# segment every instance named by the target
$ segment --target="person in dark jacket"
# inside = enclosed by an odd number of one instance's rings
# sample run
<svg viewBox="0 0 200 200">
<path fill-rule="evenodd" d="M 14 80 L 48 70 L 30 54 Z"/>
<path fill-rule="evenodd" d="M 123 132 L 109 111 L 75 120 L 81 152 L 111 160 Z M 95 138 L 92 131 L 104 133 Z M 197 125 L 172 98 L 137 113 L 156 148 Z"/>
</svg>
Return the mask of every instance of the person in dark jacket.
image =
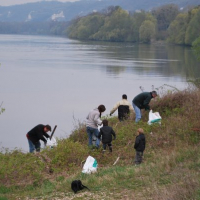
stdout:
<svg viewBox="0 0 200 200">
<path fill-rule="evenodd" d="M 51 126 L 49 125 L 44 125 L 40 124 L 36 126 L 28 132 L 26 136 L 27 136 L 28 141 L 29 145 L 29 152 L 32 153 L 33 153 L 35 149 L 37 151 L 35 152 L 40 152 L 40 146 L 41 148 L 40 140 L 42 140 L 46 146 L 47 140 L 45 139 L 51 137 L 46 133 L 49 131 L 51 131 Z"/>
<path fill-rule="evenodd" d="M 150 110 L 150 108 L 149 104 L 152 98 L 155 98 L 157 96 L 157 92 L 155 91 L 151 91 L 153 92 L 144 92 L 139 94 L 133 99 L 132 104 L 135 111 L 136 119 L 135 117 L 135 122 L 138 122 L 141 118 L 142 117 L 141 113 L 141 109 Z"/>
<path fill-rule="evenodd" d="M 144 132 L 142 128 L 139 128 L 137 131 L 137 135 L 135 140 L 134 149 L 136 150 L 135 163 L 136 165 L 141 164 L 143 155 L 143 153 L 145 149 L 146 142 Z"/>
<path fill-rule="evenodd" d="M 112 153 L 112 134 L 114 137 L 114 139 L 116 139 L 116 135 L 113 129 L 111 128 L 113 127 L 108 126 L 108 122 L 107 120 L 103 120 L 103 126 L 104 127 L 100 128 L 100 131 L 98 137 L 100 139 L 102 135 L 103 151 L 107 150 L 106 149 L 107 144 L 109 148 L 110 153 L 111 151 Z"/>
</svg>

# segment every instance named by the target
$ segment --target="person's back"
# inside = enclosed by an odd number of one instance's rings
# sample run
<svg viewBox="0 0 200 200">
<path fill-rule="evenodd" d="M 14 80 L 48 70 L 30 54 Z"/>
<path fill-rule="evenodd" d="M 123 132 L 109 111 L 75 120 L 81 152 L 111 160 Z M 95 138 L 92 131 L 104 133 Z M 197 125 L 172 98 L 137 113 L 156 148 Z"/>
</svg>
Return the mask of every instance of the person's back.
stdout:
<svg viewBox="0 0 200 200">
<path fill-rule="evenodd" d="M 109 149 L 112 153 L 112 143 L 111 145 L 112 139 L 112 135 L 114 138 L 115 139 L 116 139 L 116 135 L 113 129 L 111 128 L 113 127 L 108 126 L 108 122 L 107 120 L 103 120 L 103 126 L 104 127 L 100 128 L 100 132 L 98 136 L 99 140 L 101 137 L 102 136 L 103 149 L 106 150 L 106 145 L 110 146 L 109 147 Z"/>
<path fill-rule="evenodd" d="M 111 111 L 110 110 L 110 115 L 112 115 L 118 108 L 118 119 L 121 121 L 128 119 L 129 115 L 130 115 L 130 111 L 134 112 L 133 111 L 133 108 L 131 104 L 129 103 L 127 99 L 127 95 L 123 94 L 125 95 L 122 95 L 122 100 L 121 100 L 115 104 Z"/>
<path fill-rule="evenodd" d="M 102 121 L 100 119 L 100 113 L 98 109 L 99 108 L 94 108 L 96 109 L 91 110 L 86 118 L 87 119 L 86 122 L 86 126 L 94 128 L 95 128 L 99 127 L 97 125 L 102 123 Z"/>
<path fill-rule="evenodd" d="M 129 102 L 125 99 L 124 99 L 120 101 L 120 104 L 118 108 L 118 117 L 120 121 L 125 120 L 123 119 L 128 119 L 130 113 L 130 109 L 129 106 L 130 108 Z"/>
<path fill-rule="evenodd" d="M 108 143 L 112 142 L 112 135 L 113 135 L 115 139 L 115 133 L 112 128 L 113 127 L 107 126 L 102 126 L 104 127 L 100 128 L 100 133 L 102 136 L 102 142 L 104 143 Z"/>
<path fill-rule="evenodd" d="M 99 107 L 95 109 L 91 111 L 90 111 L 86 118 L 87 119 L 86 124 L 86 130 L 88 137 L 88 146 L 91 147 L 92 147 L 93 143 L 93 138 L 97 139 L 95 140 L 96 148 L 99 148 L 100 140 L 99 142 L 98 136 L 99 132 L 98 128 L 99 127 L 97 126 L 102 124 L 101 118 L 100 120 L 101 116 L 101 114 L 106 110 L 105 106 L 101 104 L 101 105 L 97 106 Z"/>
</svg>

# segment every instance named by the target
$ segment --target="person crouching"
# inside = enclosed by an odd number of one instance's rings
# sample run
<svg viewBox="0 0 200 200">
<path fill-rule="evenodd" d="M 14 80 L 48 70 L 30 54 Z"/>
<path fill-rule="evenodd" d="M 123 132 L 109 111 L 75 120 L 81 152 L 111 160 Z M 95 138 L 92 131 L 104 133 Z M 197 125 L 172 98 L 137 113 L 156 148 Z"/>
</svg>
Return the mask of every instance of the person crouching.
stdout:
<svg viewBox="0 0 200 200">
<path fill-rule="evenodd" d="M 143 155 L 143 153 L 145 149 L 146 140 L 145 139 L 144 130 L 141 128 L 140 127 L 137 131 L 137 135 L 135 141 L 134 147 L 136 151 L 135 161 L 135 165 L 138 165 L 142 163 Z"/>
<path fill-rule="evenodd" d="M 103 151 L 107 150 L 106 149 L 106 145 L 107 146 L 109 147 L 109 151 L 112 152 L 112 134 L 115 140 L 116 139 L 116 135 L 113 129 L 111 128 L 113 127 L 108 126 L 108 120 L 103 120 L 102 123 L 103 123 L 103 127 L 99 129 L 101 130 L 100 131 L 98 137 L 100 139 L 102 135 Z"/>
</svg>

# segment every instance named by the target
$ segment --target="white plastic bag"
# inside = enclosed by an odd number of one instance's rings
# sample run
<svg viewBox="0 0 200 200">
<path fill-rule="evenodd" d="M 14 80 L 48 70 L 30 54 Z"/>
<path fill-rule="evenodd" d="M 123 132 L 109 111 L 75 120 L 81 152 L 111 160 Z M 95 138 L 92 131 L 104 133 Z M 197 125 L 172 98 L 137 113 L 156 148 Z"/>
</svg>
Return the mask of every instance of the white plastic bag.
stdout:
<svg viewBox="0 0 200 200">
<path fill-rule="evenodd" d="M 149 115 L 149 119 L 148 124 L 150 125 L 154 123 L 161 123 L 161 119 L 162 119 L 159 113 L 160 112 L 157 112 L 153 113 L 152 110 L 150 110 Z"/>
<path fill-rule="evenodd" d="M 85 163 L 83 167 L 82 173 L 91 174 L 91 173 L 95 173 L 97 171 L 97 167 L 98 165 L 96 159 L 91 156 L 88 156 Z"/>
<path fill-rule="evenodd" d="M 100 132 L 100 128 L 102 128 L 103 127 L 103 123 L 102 125 L 98 125 L 98 129 Z"/>
<path fill-rule="evenodd" d="M 54 148 L 52 147 L 57 146 L 57 142 L 55 138 L 53 136 L 50 141 L 50 138 L 47 138 L 47 142 L 46 146 L 51 147 L 49 148 Z"/>
</svg>

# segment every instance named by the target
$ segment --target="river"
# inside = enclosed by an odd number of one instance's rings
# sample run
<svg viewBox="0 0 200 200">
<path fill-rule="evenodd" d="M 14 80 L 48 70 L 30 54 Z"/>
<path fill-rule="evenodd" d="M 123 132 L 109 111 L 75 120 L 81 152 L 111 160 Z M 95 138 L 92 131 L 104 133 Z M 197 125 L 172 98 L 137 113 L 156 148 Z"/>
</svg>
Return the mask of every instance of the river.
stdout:
<svg viewBox="0 0 200 200">
<path fill-rule="evenodd" d="M 130 103 L 136 94 L 141 92 L 141 86 L 146 92 L 158 88 L 166 84 L 169 89 L 175 88 L 182 89 L 187 87 L 187 80 L 196 77 L 200 77 L 199 65 L 189 47 L 166 45 L 151 45 L 127 43 L 83 42 L 60 37 L 16 35 L 0 35 L 0 104 L 6 109 L 4 113 L 0 115 L 0 148 L 9 148 L 10 151 L 15 148 L 19 148 L 26 152 L 29 148 L 25 134 L 37 124 L 50 124 L 52 128 L 56 125 L 58 126 L 55 132 L 55 136 L 59 138 L 66 138 L 78 123 L 84 121 L 86 116 L 90 110 L 103 103 L 107 108 L 103 116 L 108 115 L 114 104 L 121 99 L 122 94 L 127 94 Z"/>
</svg>

